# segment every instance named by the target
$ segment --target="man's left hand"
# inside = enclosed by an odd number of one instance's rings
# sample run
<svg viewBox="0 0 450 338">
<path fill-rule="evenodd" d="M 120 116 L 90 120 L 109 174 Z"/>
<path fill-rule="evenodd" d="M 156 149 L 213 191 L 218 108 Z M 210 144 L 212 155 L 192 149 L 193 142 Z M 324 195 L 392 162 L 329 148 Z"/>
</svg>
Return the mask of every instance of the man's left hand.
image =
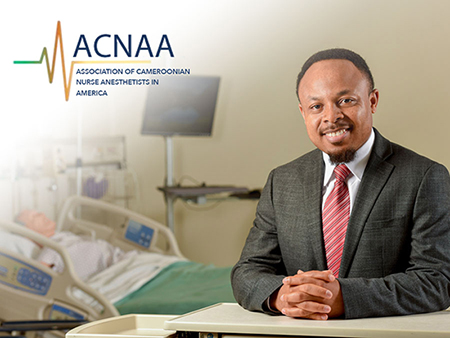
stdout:
<svg viewBox="0 0 450 338">
<path fill-rule="evenodd" d="M 342 294 L 340 287 L 339 281 L 332 275 L 331 271 L 312 271 L 304 272 L 299 270 L 297 275 L 287 277 L 283 280 L 283 284 L 291 286 L 289 292 L 282 295 L 282 301 L 288 304 L 288 306 L 282 309 L 282 313 L 291 317 L 301 317 L 302 309 L 308 308 L 310 303 L 319 303 L 330 306 L 331 310 L 328 314 L 328 318 L 334 318 L 342 316 L 344 313 L 344 306 Z M 320 288 L 325 288 L 331 292 L 331 298 L 318 298 L 310 295 L 315 293 L 314 290 Z"/>
</svg>

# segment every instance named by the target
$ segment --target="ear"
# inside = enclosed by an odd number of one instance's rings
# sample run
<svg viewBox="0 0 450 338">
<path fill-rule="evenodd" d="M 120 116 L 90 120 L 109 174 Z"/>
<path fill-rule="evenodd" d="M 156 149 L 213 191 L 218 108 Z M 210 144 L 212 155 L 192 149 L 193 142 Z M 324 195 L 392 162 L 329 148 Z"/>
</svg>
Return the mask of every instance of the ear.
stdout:
<svg viewBox="0 0 450 338">
<path fill-rule="evenodd" d="M 298 106 L 300 111 L 302 115 L 304 120 L 305 120 L 305 113 L 301 104 L 300 102 Z"/>
<path fill-rule="evenodd" d="M 379 101 L 379 91 L 376 89 L 375 89 L 370 93 L 369 98 L 369 100 L 372 112 L 373 115 L 376 112 L 378 103 Z"/>
</svg>

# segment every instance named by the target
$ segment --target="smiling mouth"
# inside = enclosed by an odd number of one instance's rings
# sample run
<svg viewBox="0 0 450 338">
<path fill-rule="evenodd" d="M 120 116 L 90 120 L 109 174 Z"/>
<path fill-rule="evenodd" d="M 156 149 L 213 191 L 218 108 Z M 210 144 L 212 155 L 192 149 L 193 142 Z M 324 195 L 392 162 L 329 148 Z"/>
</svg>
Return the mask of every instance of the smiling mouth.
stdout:
<svg viewBox="0 0 450 338">
<path fill-rule="evenodd" d="M 346 128 L 335 131 L 322 133 L 324 135 L 331 138 L 338 137 L 347 133 L 350 129 L 351 128 Z"/>
<path fill-rule="evenodd" d="M 347 129 L 341 129 L 341 130 L 334 132 L 325 133 L 326 136 L 331 137 L 336 137 L 341 135 L 347 132 Z"/>
</svg>

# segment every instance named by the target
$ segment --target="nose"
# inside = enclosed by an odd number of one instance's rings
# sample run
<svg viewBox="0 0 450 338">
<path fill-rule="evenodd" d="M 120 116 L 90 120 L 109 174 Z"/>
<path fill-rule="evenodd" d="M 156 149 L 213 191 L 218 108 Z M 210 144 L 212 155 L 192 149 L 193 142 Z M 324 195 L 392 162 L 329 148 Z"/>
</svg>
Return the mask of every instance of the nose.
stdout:
<svg viewBox="0 0 450 338">
<path fill-rule="evenodd" d="M 328 105 L 324 107 L 323 116 L 323 122 L 334 123 L 335 123 L 340 119 L 344 117 L 343 113 L 339 108 L 338 106 L 334 105 Z"/>
</svg>

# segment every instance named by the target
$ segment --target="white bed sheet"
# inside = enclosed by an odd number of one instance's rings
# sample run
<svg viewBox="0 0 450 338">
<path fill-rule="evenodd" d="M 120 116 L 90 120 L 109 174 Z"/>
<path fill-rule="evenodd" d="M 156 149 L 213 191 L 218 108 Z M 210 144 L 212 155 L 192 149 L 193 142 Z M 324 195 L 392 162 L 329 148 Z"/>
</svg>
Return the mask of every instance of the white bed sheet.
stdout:
<svg viewBox="0 0 450 338">
<path fill-rule="evenodd" d="M 86 282 L 87 284 L 105 296 L 111 303 L 115 303 L 138 289 L 153 278 L 166 267 L 175 262 L 186 260 L 176 256 L 171 256 L 154 253 L 140 253 L 126 258 L 89 278 Z"/>
</svg>

